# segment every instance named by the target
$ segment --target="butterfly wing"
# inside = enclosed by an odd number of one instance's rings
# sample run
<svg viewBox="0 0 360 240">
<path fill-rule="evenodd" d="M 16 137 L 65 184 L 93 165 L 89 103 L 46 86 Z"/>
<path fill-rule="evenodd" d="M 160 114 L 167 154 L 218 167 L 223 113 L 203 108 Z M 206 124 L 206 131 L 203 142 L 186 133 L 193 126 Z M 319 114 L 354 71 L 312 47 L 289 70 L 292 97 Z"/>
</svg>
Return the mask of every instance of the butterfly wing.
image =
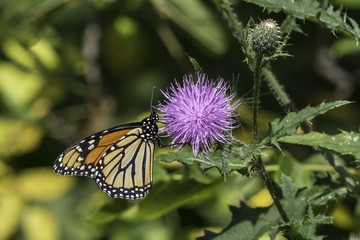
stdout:
<svg viewBox="0 0 360 240">
<path fill-rule="evenodd" d="M 152 186 L 152 171 L 155 145 L 153 141 L 147 141 L 140 137 L 143 133 L 142 128 L 136 128 L 125 135 L 115 144 L 108 149 L 99 160 L 97 173 L 95 180 L 99 187 L 110 196 L 115 198 L 136 199 L 143 197 L 149 192 Z"/>
<path fill-rule="evenodd" d="M 152 184 L 152 168 L 155 144 L 153 140 L 149 140 L 144 136 L 143 123 L 132 123 L 112 128 L 96 133 L 77 142 L 64 151 L 54 162 L 53 169 L 57 174 L 66 175 L 87 176 L 93 178 L 99 187 L 110 196 L 116 198 L 135 199 L 143 197 L 150 191 Z"/>
</svg>

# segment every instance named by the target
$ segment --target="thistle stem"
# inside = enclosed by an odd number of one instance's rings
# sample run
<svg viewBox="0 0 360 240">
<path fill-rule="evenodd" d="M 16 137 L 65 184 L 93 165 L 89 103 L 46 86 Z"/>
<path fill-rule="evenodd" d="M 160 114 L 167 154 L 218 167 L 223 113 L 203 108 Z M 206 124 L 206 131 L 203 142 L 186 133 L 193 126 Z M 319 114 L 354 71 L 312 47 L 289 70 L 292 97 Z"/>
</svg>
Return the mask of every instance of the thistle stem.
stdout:
<svg viewBox="0 0 360 240">
<path fill-rule="evenodd" d="M 283 107 L 286 112 L 289 111 L 297 111 L 297 110 L 294 104 L 286 93 L 283 88 L 279 83 L 274 75 L 267 66 L 262 69 L 262 75 L 264 76 L 269 88 L 278 101 L 279 104 Z"/>
<path fill-rule="evenodd" d="M 254 139 L 255 142 L 259 142 L 258 131 L 257 124 L 258 126 L 258 120 L 257 122 L 258 115 L 258 111 L 260 103 L 260 96 L 261 76 L 261 67 L 263 58 L 263 54 L 258 54 L 260 55 L 257 55 L 255 60 L 254 77 L 253 96 L 253 107 L 252 105 L 253 111 L 252 132 Z"/>
<path fill-rule="evenodd" d="M 269 192 L 271 196 L 280 215 L 284 221 L 284 222 L 289 223 L 290 223 L 290 221 L 282 206 L 280 202 L 280 200 L 275 191 L 274 187 L 270 178 L 268 174 L 265 169 L 261 156 L 257 156 L 255 159 L 257 168 Z"/>
<path fill-rule="evenodd" d="M 281 217 L 285 223 L 289 224 L 289 228 L 291 228 L 291 222 L 281 204 L 280 199 L 267 172 L 266 171 L 262 160 L 260 155 L 259 155 L 255 157 L 255 163 L 260 174 L 270 194 L 279 213 Z M 302 240 L 302 239 L 301 235 L 295 232 L 291 231 L 291 229 L 287 231 L 290 235 L 289 237 L 294 240 Z"/>
</svg>

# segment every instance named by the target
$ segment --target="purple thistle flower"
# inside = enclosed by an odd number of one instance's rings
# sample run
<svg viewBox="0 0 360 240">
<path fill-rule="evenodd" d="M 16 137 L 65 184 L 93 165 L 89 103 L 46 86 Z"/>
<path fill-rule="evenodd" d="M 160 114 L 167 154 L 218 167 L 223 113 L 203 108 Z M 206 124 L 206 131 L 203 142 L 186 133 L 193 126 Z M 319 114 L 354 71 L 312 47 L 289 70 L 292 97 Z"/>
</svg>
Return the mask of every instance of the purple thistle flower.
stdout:
<svg viewBox="0 0 360 240">
<path fill-rule="evenodd" d="M 231 104 L 232 99 L 235 97 L 236 93 L 232 93 L 229 97 L 225 95 L 229 87 L 225 81 L 221 78 L 214 82 L 213 80 L 209 81 L 205 74 L 198 75 L 198 80 L 194 83 L 191 75 L 187 76 L 185 75 L 183 79 L 183 87 L 175 79 L 175 85 L 171 84 L 170 91 L 161 91 L 167 99 L 163 103 L 159 103 L 156 108 L 162 112 L 161 118 L 165 128 L 159 129 L 162 133 L 166 132 L 168 136 L 172 136 L 171 145 L 178 145 L 177 150 L 187 143 L 191 145 L 193 150 L 194 156 L 196 156 L 201 148 L 206 156 L 207 155 L 213 141 L 218 141 L 223 143 L 228 142 L 224 134 L 225 131 L 228 131 L 238 126 L 232 126 L 236 121 L 231 118 L 235 116 L 234 112 L 240 103 L 238 100 Z"/>
</svg>

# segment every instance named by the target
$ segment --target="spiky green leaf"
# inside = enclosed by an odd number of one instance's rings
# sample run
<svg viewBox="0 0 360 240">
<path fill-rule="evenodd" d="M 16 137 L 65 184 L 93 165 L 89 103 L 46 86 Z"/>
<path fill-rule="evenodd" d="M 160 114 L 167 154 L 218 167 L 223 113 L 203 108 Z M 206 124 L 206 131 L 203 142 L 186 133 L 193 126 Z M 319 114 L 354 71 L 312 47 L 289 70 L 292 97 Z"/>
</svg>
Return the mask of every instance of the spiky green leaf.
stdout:
<svg viewBox="0 0 360 240">
<path fill-rule="evenodd" d="M 301 20 L 308 20 L 321 23 L 322 24 L 332 31 L 339 31 L 352 36 L 357 42 L 360 38 L 360 30 L 358 26 L 354 20 L 347 16 L 339 10 L 335 10 L 333 6 L 329 4 L 324 3 L 324 6 L 321 6 L 318 1 L 314 0 L 275 0 L 271 1 L 267 0 L 244 0 L 247 2 L 252 3 L 271 11 L 277 12 L 281 11 L 291 16 Z"/>
<path fill-rule="evenodd" d="M 326 103 L 322 103 L 315 107 L 308 107 L 304 108 L 298 112 L 291 112 L 286 115 L 282 120 L 276 119 L 271 123 L 269 131 L 267 135 L 262 142 L 265 143 L 273 142 L 277 139 L 283 136 L 288 135 L 294 135 L 298 126 L 303 122 L 309 121 L 321 114 L 323 114 L 332 109 L 338 107 L 351 103 L 348 101 L 339 101 L 332 102 Z"/>
<path fill-rule="evenodd" d="M 334 135 L 329 135 L 322 133 L 316 132 L 312 132 L 307 134 L 299 135 L 284 136 L 278 139 L 278 141 L 283 142 L 303 145 L 308 146 L 319 147 L 323 147 L 332 150 L 341 154 L 346 154 L 353 155 L 356 159 L 360 160 L 360 133 L 342 131 L 340 134 Z"/>
</svg>

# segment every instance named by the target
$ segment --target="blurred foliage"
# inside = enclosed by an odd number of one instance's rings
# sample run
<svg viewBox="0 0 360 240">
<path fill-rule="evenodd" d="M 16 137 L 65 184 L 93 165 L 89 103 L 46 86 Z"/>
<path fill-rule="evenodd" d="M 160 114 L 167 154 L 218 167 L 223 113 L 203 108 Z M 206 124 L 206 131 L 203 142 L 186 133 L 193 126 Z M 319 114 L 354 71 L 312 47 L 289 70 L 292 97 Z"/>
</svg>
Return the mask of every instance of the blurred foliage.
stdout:
<svg viewBox="0 0 360 240">
<path fill-rule="evenodd" d="M 174 78 L 181 79 L 183 74 L 194 72 L 187 54 L 195 58 L 211 78 L 221 76 L 232 82 L 242 100 L 242 104 L 238 111 L 241 127 L 233 134 L 245 142 L 249 139 L 251 120 L 249 91 L 252 85 L 252 75 L 243 61 L 244 56 L 222 17 L 212 2 L 200 0 L 122 0 L 3 0 L 0 4 L 0 239 L 157 239 L 193 239 L 204 234 L 204 228 L 212 232 L 220 232 L 231 224 L 234 212 L 247 210 L 246 204 L 252 208 L 269 206 L 271 201 L 258 177 L 247 178 L 234 171 L 224 179 L 224 168 L 222 173 L 213 168 L 203 174 L 204 163 L 183 165 L 177 162 L 156 161 L 154 169 L 154 188 L 146 199 L 131 201 L 110 198 L 96 187 L 92 179 L 59 176 L 52 172 L 51 165 L 59 153 L 76 140 L 93 132 L 126 122 L 138 120 L 148 114 L 152 89 L 155 85 L 153 104 L 162 98 L 159 89 L 166 89 Z M 298 106 L 318 105 L 325 99 L 347 99 L 355 102 L 311 122 L 321 131 L 338 128 L 358 132 L 360 119 L 359 94 L 359 49 L 353 40 L 341 35 L 335 36 L 325 27 L 304 21 L 299 32 L 291 36 L 287 52 L 296 57 L 276 60 L 272 66 Z M 266 167 L 275 181 L 281 183 L 281 171 L 289 176 L 293 183 L 289 183 L 290 189 L 310 187 L 330 175 L 336 180 L 339 176 L 321 157 L 305 147 L 296 149 L 284 144 L 281 152 L 273 150 L 265 151 Z M 324 196 L 316 196 L 317 190 L 305 192 L 318 212 L 333 216 L 333 224 L 318 228 L 320 234 L 330 235 L 335 239 L 346 239 L 360 230 L 360 202 L 358 197 L 346 195 L 342 186 L 331 186 Z M 243 1 L 234 1 L 238 16 L 245 23 L 250 18 L 275 18 L 281 21 L 286 18 L 283 13 L 265 12 L 261 8 Z M 281 111 L 269 93 L 262 96 L 262 109 L 260 113 L 260 133 L 265 134 L 269 123 L 280 116 Z M 337 7 L 342 6 L 355 22 L 359 22 L 359 4 L 357 0 L 332 0 Z M 338 159 L 344 167 L 354 166 L 354 158 Z M 170 149 L 157 149 L 158 161 L 166 154 Z M 353 22 L 346 22 L 349 31 L 356 28 Z M 322 203 L 321 197 L 330 198 L 325 207 Z M 289 23 L 299 26 L 300 22 L 288 18 Z M 359 179 L 359 169 L 350 172 Z M 244 157 L 251 150 L 243 147 Z M 336 20 L 347 17 L 339 14 Z M 250 146 L 253 151 L 259 146 Z"/>
</svg>

